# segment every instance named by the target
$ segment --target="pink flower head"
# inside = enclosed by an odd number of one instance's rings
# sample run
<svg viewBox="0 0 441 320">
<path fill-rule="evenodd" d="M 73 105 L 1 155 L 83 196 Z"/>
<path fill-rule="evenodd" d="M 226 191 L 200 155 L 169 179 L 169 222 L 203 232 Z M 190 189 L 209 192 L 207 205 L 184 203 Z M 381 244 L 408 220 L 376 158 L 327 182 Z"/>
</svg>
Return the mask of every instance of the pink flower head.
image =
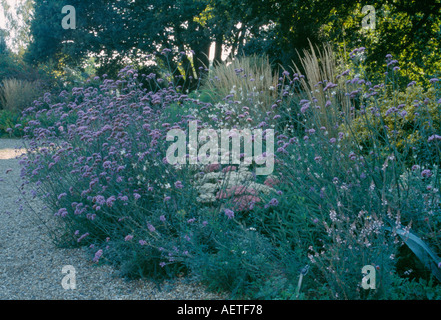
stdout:
<svg viewBox="0 0 441 320">
<path fill-rule="evenodd" d="M 219 171 L 221 167 L 220 164 L 210 164 L 208 165 L 207 165 L 205 169 L 206 169 L 207 172 L 210 172 Z"/>
<path fill-rule="evenodd" d="M 264 182 L 265 185 L 269 187 L 274 187 L 276 185 L 280 183 L 281 182 L 277 179 L 271 177 L 267 177 L 265 181 Z"/>
<path fill-rule="evenodd" d="M 234 209 L 240 212 L 252 210 L 254 208 L 255 204 L 260 202 L 261 200 L 259 197 L 251 195 L 242 195 L 238 197 L 235 197 L 233 200 L 235 204 L 235 205 Z"/>
<path fill-rule="evenodd" d="M 255 189 L 250 187 L 248 187 L 241 185 L 237 185 L 239 186 L 234 186 L 225 190 L 220 190 L 216 195 L 216 199 L 225 199 L 229 198 L 233 196 L 248 195 L 256 195 L 257 193 Z"/>
<path fill-rule="evenodd" d="M 237 167 L 235 166 L 228 166 L 223 169 L 222 170 L 223 173 L 226 173 L 232 171 L 236 171 L 237 169 Z"/>
</svg>

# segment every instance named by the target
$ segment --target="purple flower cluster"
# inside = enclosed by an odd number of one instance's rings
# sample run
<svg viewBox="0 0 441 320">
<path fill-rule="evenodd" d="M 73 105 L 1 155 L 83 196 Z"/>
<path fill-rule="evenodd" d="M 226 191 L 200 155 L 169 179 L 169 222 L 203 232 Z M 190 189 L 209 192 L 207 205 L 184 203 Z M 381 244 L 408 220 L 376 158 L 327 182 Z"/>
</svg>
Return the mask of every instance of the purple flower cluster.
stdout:
<svg viewBox="0 0 441 320">
<path fill-rule="evenodd" d="M 231 219 L 234 218 L 234 211 L 233 211 L 229 209 L 225 209 L 224 211 L 225 215 L 229 218 L 227 219 Z"/>
<path fill-rule="evenodd" d="M 97 230 L 113 230 L 117 228 L 124 230 L 125 226 L 142 217 L 138 212 L 151 210 L 153 205 L 157 209 L 167 205 L 175 207 L 174 198 L 176 194 L 181 194 L 186 184 L 185 180 L 177 177 L 172 166 L 162 161 L 167 147 L 165 140 L 168 130 L 185 128 L 191 118 L 183 114 L 172 122 L 165 119 L 163 111 L 173 104 L 193 103 L 202 108 L 206 105 L 181 93 L 174 87 L 164 82 L 153 91 L 147 91 L 137 80 L 138 76 L 136 70 L 129 66 L 120 71 L 117 80 L 97 78 L 95 84 L 89 83 L 61 92 L 58 96 L 47 94 L 35 102 L 33 106 L 24 111 L 24 115 L 31 118 L 24 129 L 29 153 L 19 161 L 22 166 L 22 176 L 26 183 L 36 182 L 39 187 L 39 193 L 44 195 L 51 204 L 55 216 L 63 218 L 78 243 L 95 241 Z M 163 214 L 151 220 L 146 229 L 152 234 L 167 226 L 167 220 Z M 129 233 L 120 237 L 126 242 L 130 242 L 142 228 L 137 231 L 131 227 Z M 102 251 L 98 251 L 94 261 L 101 257 Z M 149 80 L 156 80 L 155 75 L 148 75 Z M 83 230 L 82 236 L 76 231 Z M 167 54 L 169 50 L 164 50 L 162 54 Z M 47 118 L 53 122 L 48 124 Z"/>
</svg>

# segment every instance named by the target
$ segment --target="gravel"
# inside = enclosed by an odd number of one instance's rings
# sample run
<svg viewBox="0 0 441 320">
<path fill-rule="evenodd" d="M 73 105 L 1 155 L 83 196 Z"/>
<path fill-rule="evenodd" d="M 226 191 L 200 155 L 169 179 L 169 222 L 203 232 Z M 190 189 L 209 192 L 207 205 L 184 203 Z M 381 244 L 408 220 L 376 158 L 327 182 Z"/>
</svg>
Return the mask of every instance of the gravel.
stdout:
<svg viewBox="0 0 441 320">
<path fill-rule="evenodd" d="M 118 277 L 118 271 L 108 265 L 97 265 L 91 262 L 84 249 L 57 248 L 51 241 L 46 228 L 43 223 L 51 216 L 42 209 L 45 205 L 35 198 L 28 204 L 37 211 L 38 215 L 24 205 L 24 210 L 20 212 L 19 208 L 21 204 L 19 200 L 20 168 L 16 156 L 15 146 L 20 145 L 20 140 L 0 139 L 0 300 L 137 300 L 203 300 L 226 299 L 226 297 L 218 294 L 207 292 L 202 285 L 188 278 L 183 277 L 168 281 L 162 284 L 160 290 L 153 282 L 145 280 L 126 280 Z M 63 278 L 67 279 L 75 275 L 75 289 L 64 289 L 62 284 Z M 63 266 L 72 266 L 74 270 L 62 272 Z M 67 285 L 73 285 L 72 281 L 67 281 Z"/>
</svg>

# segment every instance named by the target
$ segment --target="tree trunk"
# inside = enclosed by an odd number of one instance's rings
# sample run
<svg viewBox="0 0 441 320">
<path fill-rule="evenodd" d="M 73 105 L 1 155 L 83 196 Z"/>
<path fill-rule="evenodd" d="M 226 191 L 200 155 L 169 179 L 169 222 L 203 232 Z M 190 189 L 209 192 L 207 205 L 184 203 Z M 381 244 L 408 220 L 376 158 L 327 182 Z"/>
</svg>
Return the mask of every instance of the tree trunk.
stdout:
<svg viewBox="0 0 441 320">
<path fill-rule="evenodd" d="M 196 85 L 191 88 L 191 90 L 196 89 L 196 86 L 200 84 L 201 78 L 202 75 L 205 74 L 205 69 L 209 67 L 209 52 L 211 44 L 210 40 L 207 38 L 200 41 L 195 45 L 193 50 L 195 53 L 193 57 L 193 62 L 195 70 L 195 72 L 197 75 L 198 81 L 194 84 Z"/>
<path fill-rule="evenodd" d="M 214 66 L 222 62 L 222 49 L 223 39 L 223 35 L 221 35 L 216 38 L 215 47 L 214 57 L 213 64 Z"/>
</svg>

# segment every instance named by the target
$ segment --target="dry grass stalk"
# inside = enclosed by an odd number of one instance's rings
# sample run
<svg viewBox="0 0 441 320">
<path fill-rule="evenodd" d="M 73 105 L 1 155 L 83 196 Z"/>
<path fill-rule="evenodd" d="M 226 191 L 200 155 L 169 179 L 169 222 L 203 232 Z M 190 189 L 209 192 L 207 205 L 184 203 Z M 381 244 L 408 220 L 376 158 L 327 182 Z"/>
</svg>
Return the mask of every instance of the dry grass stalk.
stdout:
<svg viewBox="0 0 441 320">
<path fill-rule="evenodd" d="M 0 95 L 0 102 L 4 109 L 14 112 L 16 111 L 20 111 L 29 106 L 39 94 L 38 86 L 36 82 L 31 82 L 23 80 L 11 79 L 5 79 L 1 82 Z"/>
<path fill-rule="evenodd" d="M 330 82 L 345 87 L 343 78 L 338 79 L 337 74 L 337 67 L 336 56 L 330 44 L 323 44 L 322 50 L 318 46 L 314 47 L 310 41 L 310 49 L 303 50 L 303 55 L 300 60 L 301 66 L 304 71 L 304 78 L 300 78 L 303 89 L 307 94 L 310 101 L 317 100 L 317 104 L 321 108 L 312 108 L 315 123 L 321 126 L 325 126 L 329 132 L 334 131 L 333 127 L 337 121 L 340 112 L 344 112 L 347 116 L 350 114 L 349 110 L 350 106 L 348 101 L 341 90 L 330 90 L 324 91 L 326 84 Z M 292 69 L 295 73 L 302 74 L 300 67 L 293 62 L 294 67 Z M 330 106 L 326 107 L 326 102 L 329 100 L 334 103 Z"/>
<path fill-rule="evenodd" d="M 219 102 L 228 95 L 232 95 L 230 100 L 240 101 L 241 105 L 256 108 L 263 113 L 270 110 L 271 105 L 276 101 L 277 93 L 278 73 L 273 71 L 267 57 L 247 56 L 224 62 L 216 65 L 210 72 L 208 80 L 205 82 L 204 89 L 208 89 L 214 101 Z"/>
</svg>

